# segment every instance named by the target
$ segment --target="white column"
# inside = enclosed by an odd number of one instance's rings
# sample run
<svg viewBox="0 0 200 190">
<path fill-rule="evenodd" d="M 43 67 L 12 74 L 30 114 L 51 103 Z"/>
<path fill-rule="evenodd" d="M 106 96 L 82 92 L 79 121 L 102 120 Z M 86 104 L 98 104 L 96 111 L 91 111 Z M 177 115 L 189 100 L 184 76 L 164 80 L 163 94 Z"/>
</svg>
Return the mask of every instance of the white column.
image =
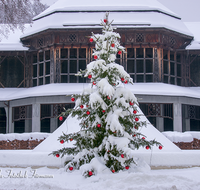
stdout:
<svg viewBox="0 0 200 190">
<path fill-rule="evenodd" d="M 180 103 L 174 103 L 173 106 L 173 119 L 174 131 L 181 132 L 182 132 L 182 107 Z"/>
<path fill-rule="evenodd" d="M 161 132 L 165 131 L 164 130 L 164 119 L 161 117 L 157 117 L 156 119 L 156 123 L 157 129 Z"/>
<path fill-rule="evenodd" d="M 40 132 L 40 104 L 36 104 L 38 103 L 32 105 L 32 132 Z"/>
</svg>

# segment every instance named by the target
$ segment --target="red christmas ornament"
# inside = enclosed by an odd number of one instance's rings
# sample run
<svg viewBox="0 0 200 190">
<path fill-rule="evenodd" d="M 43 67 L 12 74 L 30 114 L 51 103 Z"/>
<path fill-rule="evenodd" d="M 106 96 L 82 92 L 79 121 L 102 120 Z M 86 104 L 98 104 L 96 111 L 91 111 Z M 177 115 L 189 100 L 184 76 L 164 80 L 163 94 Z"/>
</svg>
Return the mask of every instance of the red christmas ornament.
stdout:
<svg viewBox="0 0 200 190">
<path fill-rule="evenodd" d="M 142 137 L 142 139 L 145 139 L 145 137 Z"/>
<path fill-rule="evenodd" d="M 103 113 L 105 113 L 105 110 L 102 110 Z"/>
<path fill-rule="evenodd" d="M 63 117 L 61 115 L 59 118 L 60 121 L 63 121 Z"/>
<path fill-rule="evenodd" d="M 106 24 L 108 20 L 106 19 L 104 19 L 104 21 Z"/>
<path fill-rule="evenodd" d="M 135 129 L 138 129 L 138 126 L 134 126 Z"/>
<path fill-rule="evenodd" d="M 128 170 L 129 168 L 129 166 L 126 166 L 125 169 Z"/>
<path fill-rule="evenodd" d="M 94 55 L 94 59 L 97 59 L 98 58 L 97 55 Z"/>
<path fill-rule="evenodd" d="M 88 111 L 85 113 L 88 115 L 91 113 Z"/>
<path fill-rule="evenodd" d="M 92 176 L 93 175 L 92 171 L 89 171 L 88 174 L 90 176 Z"/>
<path fill-rule="evenodd" d="M 94 80 L 93 85 L 96 85 L 96 82 Z"/>
<path fill-rule="evenodd" d="M 101 124 L 97 124 L 97 127 L 100 128 L 101 126 Z"/>
<path fill-rule="evenodd" d="M 107 98 L 108 99 L 110 100 L 110 97 L 108 95 Z"/>
<path fill-rule="evenodd" d="M 75 98 L 71 98 L 71 101 L 74 102 L 75 100 Z"/>
<path fill-rule="evenodd" d="M 70 140 L 71 141 L 73 141 L 72 137 Z"/>
<path fill-rule="evenodd" d="M 150 147 L 148 146 L 146 146 L 147 151 Z"/>
<path fill-rule="evenodd" d="M 84 106 L 82 105 L 80 106 L 81 110 Z"/>
<path fill-rule="evenodd" d="M 129 82 L 127 80 L 123 82 L 126 84 Z"/>
<path fill-rule="evenodd" d="M 115 46 L 114 42 L 112 45 L 111 43 L 111 47 L 115 47 Z"/>
<path fill-rule="evenodd" d="M 139 118 L 135 118 L 135 121 L 139 121 Z"/>
<path fill-rule="evenodd" d="M 135 104 L 133 102 L 129 102 L 129 103 L 131 106 Z"/>
<path fill-rule="evenodd" d="M 72 171 L 73 169 L 73 167 L 69 167 L 69 170 Z"/>
<path fill-rule="evenodd" d="M 92 75 L 88 75 L 88 78 L 91 79 L 92 77 Z"/>
<path fill-rule="evenodd" d="M 121 154 L 121 157 L 124 158 L 124 154 Z"/>
<path fill-rule="evenodd" d="M 115 173 L 115 170 L 112 170 L 112 173 Z"/>
<path fill-rule="evenodd" d="M 61 155 L 57 154 L 56 153 L 56 157 L 59 157 Z"/>
<path fill-rule="evenodd" d="M 135 137 L 137 135 L 135 134 L 132 136 Z"/>
<path fill-rule="evenodd" d="M 135 110 L 132 112 L 135 114 L 138 112 Z"/>
<path fill-rule="evenodd" d="M 121 55 L 122 53 L 122 51 L 118 51 L 118 54 Z"/>
<path fill-rule="evenodd" d="M 122 83 L 124 80 L 124 78 L 121 78 Z"/>
<path fill-rule="evenodd" d="M 89 107 L 89 105 L 86 105 L 86 107 Z"/>
<path fill-rule="evenodd" d="M 159 148 L 161 151 L 163 147 L 161 146 L 159 146 Z"/>
<path fill-rule="evenodd" d="M 61 140 L 60 143 L 63 144 L 64 142 L 64 140 Z"/>
<path fill-rule="evenodd" d="M 89 41 L 92 42 L 93 42 L 93 38 L 90 38 Z"/>
</svg>

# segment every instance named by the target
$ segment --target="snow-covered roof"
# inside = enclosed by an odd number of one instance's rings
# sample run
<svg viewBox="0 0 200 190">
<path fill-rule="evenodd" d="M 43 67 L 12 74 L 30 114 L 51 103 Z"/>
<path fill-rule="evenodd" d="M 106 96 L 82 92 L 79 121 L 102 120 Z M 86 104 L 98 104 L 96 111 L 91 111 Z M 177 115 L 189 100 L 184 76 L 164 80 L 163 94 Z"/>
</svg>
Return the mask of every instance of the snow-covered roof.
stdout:
<svg viewBox="0 0 200 190">
<path fill-rule="evenodd" d="M 114 20 L 113 24 L 118 28 L 166 28 L 170 30 L 190 36 L 192 35 L 185 25 L 177 15 L 156 0 L 123 0 L 125 1 L 117 0 L 103 0 L 99 1 L 95 0 L 75 0 L 71 1 L 67 0 L 59 0 L 43 12 L 34 18 L 33 25 L 26 32 L 21 38 L 49 29 L 58 29 L 91 28 L 100 28 L 100 22 L 104 16 L 106 11 L 110 12 L 109 20 Z"/>
<path fill-rule="evenodd" d="M 31 97 L 50 96 L 65 95 L 76 94 L 80 94 L 84 88 L 88 88 L 90 84 L 84 83 L 53 83 L 55 84 L 51 84 L 34 87 L 28 88 L 0 88 L 0 101 L 6 101 L 18 99 Z M 174 85 L 167 84 L 161 83 L 136 83 L 133 85 L 126 85 L 126 87 L 130 89 L 134 94 L 139 95 L 152 95 L 173 96 L 189 97 L 196 98 L 200 98 L 200 87 L 182 87 Z"/>
<path fill-rule="evenodd" d="M 7 37 L 7 38 L 5 37 L 0 40 L 0 51 L 25 51 L 29 49 L 27 47 L 23 47 L 22 43 L 20 41 L 20 36 L 24 33 L 21 30 L 17 28 L 18 29 L 14 29 L 14 31 L 9 30 L 11 31 L 10 32 Z M 2 24 L 1 27 L 3 27 Z M 27 25 L 26 26 L 27 28 Z"/>
<path fill-rule="evenodd" d="M 199 50 L 200 48 L 200 22 L 185 22 L 185 24 L 189 30 L 190 30 L 194 37 L 194 39 L 189 46 L 188 45 L 186 49 L 191 50 Z"/>
</svg>

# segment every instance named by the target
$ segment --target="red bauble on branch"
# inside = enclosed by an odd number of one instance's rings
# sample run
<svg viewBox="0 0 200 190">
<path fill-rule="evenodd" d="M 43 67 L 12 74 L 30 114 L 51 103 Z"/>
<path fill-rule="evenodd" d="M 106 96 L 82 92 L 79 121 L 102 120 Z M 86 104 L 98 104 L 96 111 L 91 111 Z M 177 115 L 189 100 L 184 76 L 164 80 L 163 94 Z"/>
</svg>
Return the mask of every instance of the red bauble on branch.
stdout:
<svg viewBox="0 0 200 190">
<path fill-rule="evenodd" d="M 73 167 L 69 167 L 69 170 L 72 171 L 73 169 Z"/>
<path fill-rule="evenodd" d="M 92 75 L 88 75 L 88 78 L 91 79 L 92 77 Z"/>
<path fill-rule="evenodd" d="M 129 103 L 131 106 L 135 104 L 133 102 L 129 102 Z"/>
<path fill-rule="evenodd" d="M 63 121 L 63 117 L 61 115 L 59 118 L 60 121 Z"/>
<path fill-rule="evenodd" d="M 135 114 L 138 112 L 135 110 L 132 112 Z"/>
<path fill-rule="evenodd" d="M 105 113 L 105 110 L 102 110 L 103 113 Z"/>
<path fill-rule="evenodd" d="M 143 140 L 145 140 L 145 137 L 142 137 Z"/>
<path fill-rule="evenodd" d="M 56 153 L 56 157 L 59 157 L 61 155 L 57 154 Z"/>
<path fill-rule="evenodd" d="M 121 78 L 122 83 L 124 80 L 124 78 Z"/>
<path fill-rule="evenodd" d="M 110 98 L 111 97 L 107 96 L 107 99 L 110 100 Z"/>
<path fill-rule="evenodd" d="M 113 43 L 112 42 L 111 47 L 115 47 L 115 44 Z"/>
<path fill-rule="evenodd" d="M 159 148 L 161 151 L 163 147 L 161 146 L 159 146 Z"/>
<path fill-rule="evenodd" d="M 135 121 L 139 121 L 139 117 L 138 119 L 136 116 Z"/>
<path fill-rule="evenodd" d="M 64 142 L 64 140 L 61 140 L 60 143 L 63 144 Z"/>
<path fill-rule="evenodd" d="M 129 82 L 126 80 L 123 82 L 126 84 Z"/>
<path fill-rule="evenodd" d="M 71 141 L 73 141 L 72 137 L 70 140 Z"/>
<path fill-rule="evenodd" d="M 96 82 L 94 80 L 93 85 L 96 85 Z"/>
<path fill-rule="evenodd" d="M 97 127 L 100 128 L 101 126 L 101 124 L 97 124 Z"/>
<path fill-rule="evenodd" d="M 125 169 L 128 170 L 129 168 L 129 166 L 126 166 Z"/>
<path fill-rule="evenodd" d="M 94 59 L 97 59 L 98 58 L 97 55 L 94 55 Z"/>
<path fill-rule="evenodd" d="M 82 110 L 84 106 L 82 105 L 80 107 Z"/>
<path fill-rule="evenodd" d="M 90 176 L 92 176 L 93 175 L 92 171 L 89 171 L 88 174 Z"/>
<path fill-rule="evenodd" d="M 148 146 L 146 146 L 147 151 L 150 147 Z"/>
<path fill-rule="evenodd" d="M 121 157 L 124 158 L 124 154 L 121 154 Z"/>
<path fill-rule="evenodd" d="M 75 98 L 71 98 L 71 101 L 74 102 L 75 100 Z"/>
<path fill-rule="evenodd" d="M 91 113 L 88 111 L 85 113 L 88 115 Z"/>
<path fill-rule="evenodd" d="M 122 51 L 118 51 L 118 55 L 121 55 L 122 53 Z"/>
<path fill-rule="evenodd" d="M 106 19 L 104 19 L 104 21 L 106 24 L 108 20 Z"/>
<path fill-rule="evenodd" d="M 112 170 L 112 173 L 115 173 L 115 170 Z"/>
<path fill-rule="evenodd" d="M 90 38 L 89 41 L 92 42 L 93 42 L 93 38 Z"/>
</svg>

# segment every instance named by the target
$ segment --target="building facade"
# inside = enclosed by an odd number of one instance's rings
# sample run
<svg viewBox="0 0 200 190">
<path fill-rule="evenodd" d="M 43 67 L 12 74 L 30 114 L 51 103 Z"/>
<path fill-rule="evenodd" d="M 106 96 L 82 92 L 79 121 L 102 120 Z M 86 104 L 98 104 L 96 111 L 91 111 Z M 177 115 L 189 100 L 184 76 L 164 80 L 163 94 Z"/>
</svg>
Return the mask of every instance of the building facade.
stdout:
<svg viewBox="0 0 200 190">
<path fill-rule="evenodd" d="M 21 45 L 15 48 L 5 48 L 6 44 L 0 43 L 0 93 L 4 95 L 0 99 L 0 133 L 19 132 L 53 132 L 61 123 L 57 118 L 64 108 L 66 109 L 74 107 L 69 98 L 59 91 L 57 93 L 33 93 L 34 91 L 39 92 L 39 90 L 43 92 L 46 87 L 53 89 L 57 84 L 57 88 L 62 88 L 64 83 L 67 91 L 71 89 L 71 82 L 80 89 L 80 84 L 89 82 L 87 78 L 76 77 L 75 75 L 80 69 L 84 70 L 87 64 L 93 60 L 92 52 L 95 47 L 93 43 L 89 42 L 89 37 L 92 33 L 101 33 L 100 20 L 104 18 L 105 12 L 109 11 L 111 21 L 113 18 L 113 26 L 116 26 L 116 30 L 121 36 L 120 42 L 126 49 L 126 53 L 117 56 L 116 63 L 124 66 L 125 70 L 129 73 L 137 87 L 144 88 L 143 84 L 148 85 L 153 85 L 156 91 L 160 90 L 157 94 L 146 90 L 146 93 L 134 92 L 139 99 L 141 109 L 153 125 L 161 131 L 177 131 L 200 130 L 200 47 L 192 45 L 196 43 L 195 37 L 187 25 L 182 22 L 181 18 L 156 1 L 152 0 L 151 4 L 147 1 L 143 0 L 139 3 L 133 0 L 106 2 L 102 6 L 99 2 L 89 1 L 85 3 L 78 0 L 70 3 L 64 0 L 60 0 L 42 13 L 34 18 L 32 27 L 29 27 L 21 37 Z M 161 93 L 163 87 L 172 90 L 177 91 L 177 93 Z M 183 93 L 191 91 L 188 95 Z"/>
</svg>

